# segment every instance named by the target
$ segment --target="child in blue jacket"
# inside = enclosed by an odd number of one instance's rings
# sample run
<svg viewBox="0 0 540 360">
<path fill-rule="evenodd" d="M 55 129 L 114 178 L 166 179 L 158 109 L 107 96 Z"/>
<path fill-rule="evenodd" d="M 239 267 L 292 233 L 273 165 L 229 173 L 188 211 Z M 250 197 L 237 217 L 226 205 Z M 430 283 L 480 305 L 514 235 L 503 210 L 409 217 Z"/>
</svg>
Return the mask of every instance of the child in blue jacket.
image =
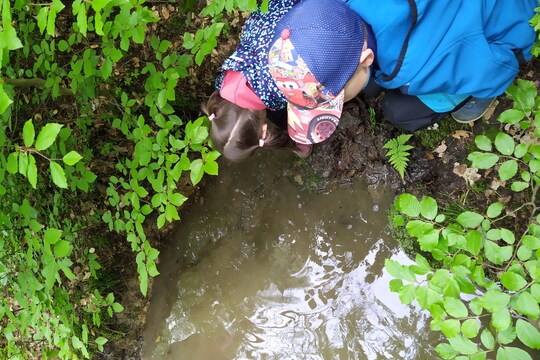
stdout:
<svg viewBox="0 0 540 360">
<path fill-rule="evenodd" d="M 308 155 L 312 145 L 328 138 L 338 125 L 344 103 L 366 88 L 371 91 L 377 87 L 385 91 L 382 103 L 383 111 L 387 119 L 400 128 L 411 131 L 427 127 L 451 113 L 457 121 L 468 122 L 480 118 L 493 99 L 504 92 L 517 75 L 519 67 L 531 58 L 530 51 L 536 36 L 529 23 L 539 0 L 455 0 L 451 1 L 431 0 L 348 0 L 270 0 L 268 13 L 254 12 L 246 22 L 238 48 L 223 64 L 222 73 L 216 82 L 217 89 L 203 108 L 211 120 L 211 135 L 218 150 L 229 159 L 238 160 L 250 155 L 259 147 L 287 148 L 302 156 Z M 287 108 L 287 127 L 269 118 Z"/>
</svg>

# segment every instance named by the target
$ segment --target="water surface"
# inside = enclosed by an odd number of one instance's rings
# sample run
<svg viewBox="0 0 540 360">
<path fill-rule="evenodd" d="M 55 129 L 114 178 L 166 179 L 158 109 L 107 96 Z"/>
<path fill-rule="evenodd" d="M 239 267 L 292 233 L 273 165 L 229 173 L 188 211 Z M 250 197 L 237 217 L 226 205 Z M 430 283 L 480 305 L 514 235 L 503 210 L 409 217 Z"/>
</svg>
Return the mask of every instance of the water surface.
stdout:
<svg viewBox="0 0 540 360">
<path fill-rule="evenodd" d="M 162 252 L 158 269 L 161 273 L 155 283 L 144 336 L 144 359 L 432 359 L 437 357 L 434 349 L 440 335 L 429 331 L 429 317 L 415 306 L 402 305 L 396 295 L 388 290 L 389 275 L 383 269 L 384 259 L 390 257 L 404 262 L 408 260 L 388 233 L 386 213 L 394 194 L 388 189 L 369 190 L 361 180 L 321 193 L 302 191 L 286 172 L 295 155 L 269 152 L 237 164 L 223 164 L 220 168 L 220 176 L 208 187 L 203 203 L 192 207 L 183 217 L 187 221 L 178 227 L 174 237 Z"/>
</svg>

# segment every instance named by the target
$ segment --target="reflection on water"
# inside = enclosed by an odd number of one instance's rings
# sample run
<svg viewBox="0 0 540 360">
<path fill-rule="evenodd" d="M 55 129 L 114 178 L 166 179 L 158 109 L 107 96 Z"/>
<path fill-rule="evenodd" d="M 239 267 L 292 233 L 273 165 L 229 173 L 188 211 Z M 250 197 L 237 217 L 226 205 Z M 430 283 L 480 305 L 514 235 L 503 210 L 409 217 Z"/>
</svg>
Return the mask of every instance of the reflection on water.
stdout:
<svg viewBox="0 0 540 360">
<path fill-rule="evenodd" d="M 155 283 L 144 336 L 144 359 L 430 359 L 436 357 L 433 347 L 438 341 L 438 335 L 429 331 L 429 320 L 426 314 L 413 306 L 402 305 L 397 296 L 388 290 L 389 275 L 383 270 L 384 258 L 391 257 L 406 263 L 407 259 L 390 237 L 386 224 L 386 211 L 393 195 L 383 189 L 369 192 L 361 181 L 321 194 L 302 192 L 284 174 L 283 165 L 295 160 L 293 155 L 275 153 L 259 155 L 239 164 L 223 165 L 218 181 L 207 187 L 209 191 L 202 206 L 193 207 L 185 216 L 186 224 L 179 227 L 168 248 L 163 250 L 159 267 L 161 274 Z"/>
</svg>

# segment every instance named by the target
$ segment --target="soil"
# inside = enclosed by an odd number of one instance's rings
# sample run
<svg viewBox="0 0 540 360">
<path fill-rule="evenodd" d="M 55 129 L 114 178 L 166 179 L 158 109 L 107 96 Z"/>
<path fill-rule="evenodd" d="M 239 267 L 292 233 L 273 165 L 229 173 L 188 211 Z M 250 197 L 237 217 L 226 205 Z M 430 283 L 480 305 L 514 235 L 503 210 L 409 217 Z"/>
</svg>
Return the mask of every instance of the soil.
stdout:
<svg viewBox="0 0 540 360">
<path fill-rule="evenodd" d="M 450 118 L 444 119 L 437 127 L 415 133 L 408 143 L 413 146 L 404 178 L 389 164 L 383 144 L 402 133 L 385 120 L 380 109 L 380 98 L 374 99 L 361 95 L 346 104 L 340 125 L 332 137 L 324 142 L 315 146 L 309 158 L 290 164 L 295 168 L 294 174 L 302 174 L 293 178 L 302 186 L 308 185 L 318 190 L 327 190 L 358 177 L 364 179 L 369 187 L 375 192 L 382 187 L 395 190 L 396 194 L 404 191 L 419 195 L 430 195 L 440 201 L 440 206 L 448 206 L 452 203 L 459 203 L 470 208 L 481 207 L 494 198 L 510 201 L 509 194 L 496 193 L 485 186 L 490 180 L 488 174 L 476 187 L 469 186 L 456 164 L 464 164 L 475 135 L 491 127 L 498 127 L 496 120 L 499 113 L 512 105 L 504 96 L 499 97 L 497 106 L 490 115 L 472 124 L 458 124 Z M 126 241 L 118 241 L 120 249 L 114 249 L 116 266 L 121 279 L 116 293 L 126 310 L 117 316 L 111 330 L 122 334 L 106 344 L 104 353 L 98 355 L 97 359 L 112 359 L 135 360 L 142 359 L 142 332 L 147 308 L 152 295 L 152 281 L 149 282 L 149 296 L 145 298 L 140 294 L 134 257 Z M 236 45 L 235 37 L 230 35 L 218 47 L 211 57 L 185 83 L 178 85 L 186 94 L 186 89 L 196 104 L 201 104 L 212 91 L 212 84 L 221 62 L 232 52 Z M 540 61 L 535 59 L 521 72 L 520 77 L 533 80 L 539 88 Z M 152 244 L 159 249 L 173 228 L 158 231 L 150 225 Z M 200 187 L 204 187 L 204 180 L 198 188 L 186 186 L 192 197 L 188 205 L 199 201 Z M 370 108 L 375 109 L 374 116 L 370 114 Z M 466 193 L 466 203 L 462 199 Z M 174 15 L 171 10 L 171 20 Z"/>
</svg>

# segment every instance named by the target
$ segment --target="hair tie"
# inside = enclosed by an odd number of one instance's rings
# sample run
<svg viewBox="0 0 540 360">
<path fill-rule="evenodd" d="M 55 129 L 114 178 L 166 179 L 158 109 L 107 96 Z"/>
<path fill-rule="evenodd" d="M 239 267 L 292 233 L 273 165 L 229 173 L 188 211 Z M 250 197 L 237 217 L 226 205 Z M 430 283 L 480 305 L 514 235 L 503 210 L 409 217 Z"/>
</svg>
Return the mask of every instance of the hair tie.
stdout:
<svg viewBox="0 0 540 360">
<path fill-rule="evenodd" d="M 260 140 L 259 138 L 259 147 L 263 147 L 264 145 L 265 140 L 261 138 Z"/>
<path fill-rule="evenodd" d="M 208 117 L 209 121 L 211 121 L 215 118 L 215 114 L 213 113 L 209 116 Z"/>
</svg>

